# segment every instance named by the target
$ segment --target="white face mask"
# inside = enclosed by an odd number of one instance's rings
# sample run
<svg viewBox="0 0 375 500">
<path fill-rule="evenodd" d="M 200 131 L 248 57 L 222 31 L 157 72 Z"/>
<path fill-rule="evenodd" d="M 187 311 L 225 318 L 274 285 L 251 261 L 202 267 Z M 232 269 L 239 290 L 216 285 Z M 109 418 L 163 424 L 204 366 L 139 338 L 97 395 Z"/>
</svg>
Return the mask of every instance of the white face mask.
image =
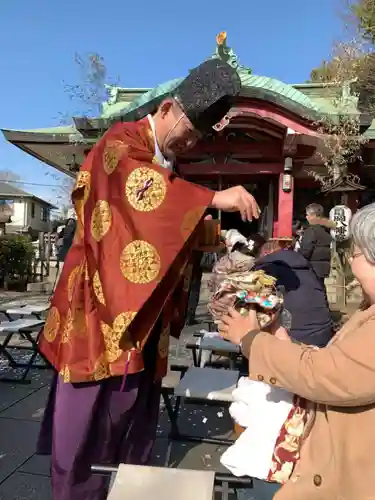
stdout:
<svg viewBox="0 0 375 500">
<path fill-rule="evenodd" d="M 155 124 L 153 119 L 151 115 L 148 115 L 149 122 L 153 133 L 154 139 L 155 156 L 159 164 L 164 168 L 166 168 L 170 170 L 173 170 L 174 162 L 174 160 L 166 159 L 162 153 L 159 147 L 156 137 Z"/>
</svg>

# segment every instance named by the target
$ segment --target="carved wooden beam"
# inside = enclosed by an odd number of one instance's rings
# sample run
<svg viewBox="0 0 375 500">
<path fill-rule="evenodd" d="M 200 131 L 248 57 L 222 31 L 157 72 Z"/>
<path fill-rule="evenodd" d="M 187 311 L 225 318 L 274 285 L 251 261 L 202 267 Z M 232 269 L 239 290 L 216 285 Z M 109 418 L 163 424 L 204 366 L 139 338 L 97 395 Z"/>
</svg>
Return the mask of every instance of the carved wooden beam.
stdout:
<svg viewBox="0 0 375 500">
<path fill-rule="evenodd" d="M 256 163 L 228 163 L 220 164 L 208 163 L 186 164 L 178 164 L 177 169 L 178 173 L 183 176 L 189 175 L 187 176 L 214 175 L 239 175 L 280 174 L 283 170 L 284 166 L 283 162 L 267 163 Z"/>
<path fill-rule="evenodd" d="M 256 142 L 254 143 L 241 141 L 241 142 L 223 140 L 219 140 L 211 143 L 199 143 L 196 147 L 185 154 L 182 158 L 193 158 L 208 154 L 212 155 L 221 154 L 230 154 L 238 156 L 244 155 L 245 157 L 258 156 L 275 159 L 282 156 L 282 145 L 281 141 L 272 141 Z"/>
</svg>

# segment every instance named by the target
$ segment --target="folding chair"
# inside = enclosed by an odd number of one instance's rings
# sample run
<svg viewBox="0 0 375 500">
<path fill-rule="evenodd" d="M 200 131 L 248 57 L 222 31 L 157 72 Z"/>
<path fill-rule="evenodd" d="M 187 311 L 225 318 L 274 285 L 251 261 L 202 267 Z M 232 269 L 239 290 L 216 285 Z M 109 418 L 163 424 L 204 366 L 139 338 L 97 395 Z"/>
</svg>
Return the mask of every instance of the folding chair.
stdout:
<svg viewBox="0 0 375 500">
<path fill-rule="evenodd" d="M 192 350 L 193 362 L 195 367 L 201 367 L 202 361 L 202 356 L 203 352 L 210 352 L 209 362 L 211 365 L 212 355 L 215 352 L 219 352 L 228 356 L 229 360 L 229 366 L 231 370 L 235 370 L 237 359 L 241 352 L 239 346 L 236 345 L 219 337 L 208 336 L 200 335 L 195 342 L 191 342 L 187 343 L 186 348 Z"/>
<path fill-rule="evenodd" d="M 188 399 L 192 401 L 198 401 L 204 404 L 230 404 L 232 401 L 232 392 L 236 386 L 239 376 L 239 371 L 233 370 L 222 370 L 210 368 L 184 367 L 179 367 L 173 366 L 172 369 L 180 371 L 182 376 L 178 384 L 174 387 L 166 387 L 163 382 L 162 391 L 162 396 L 171 425 L 171 429 L 169 435 L 169 440 L 165 462 L 165 466 L 169 466 L 170 458 L 172 450 L 173 442 L 180 441 L 214 444 L 221 446 L 231 445 L 234 441 L 227 439 L 215 438 L 200 436 L 193 436 L 189 434 L 184 434 L 180 432 L 178 424 L 179 410 L 183 401 Z M 176 398 L 173 405 L 172 398 Z"/>
<path fill-rule="evenodd" d="M 31 368 L 45 369 L 50 368 L 50 364 L 39 351 L 38 346 L 38 341 L 41 329 L 45 322 L 40 319 L 18 319 L 18 320 L 3 322 L 0 323 L 0 334 L 5 334 L 5 338 L 0 343 L 0 355 L 7 359 L 11 368 L 24 368 L 23 372 L 19 378 L 0 377 L 0 382 L 25 383 L 23 384 L 31 383 L 26 378 Z M 18 362 L 9 350 L 27 351 L 31 351 L 30 359 L 26 362 Z M 10 345 L 13 336 L 18 334 L 30 343 L 30 346 L 14 345 Z M 44 364 L 33 364 L 38 354 L 42 357 Z M 38 332 L 35 339 L 32 334 Z"/>
</svg>

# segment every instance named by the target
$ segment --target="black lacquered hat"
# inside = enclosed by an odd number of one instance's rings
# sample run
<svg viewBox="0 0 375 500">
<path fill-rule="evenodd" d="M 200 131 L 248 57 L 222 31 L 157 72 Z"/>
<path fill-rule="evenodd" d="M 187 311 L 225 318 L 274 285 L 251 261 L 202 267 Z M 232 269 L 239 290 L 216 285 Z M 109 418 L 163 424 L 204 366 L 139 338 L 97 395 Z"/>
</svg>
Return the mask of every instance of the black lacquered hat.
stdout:
<svg viewBox="0 0 375 500">
<path fill-rule="evenodd" d="M 229 111 L 233 103 L 234 98 L 240 93 L 241 87 L 241 81 L 237 71 L 225 62 L 219 59 L 214 58 L 206 61 L 191 71 L 189 75 L 184 79 L 174 92 L 173 96 L 179 102 L 185 113 L 196 129 L 202 132 L 206 132 L 213 128 Z"/>
</svg>

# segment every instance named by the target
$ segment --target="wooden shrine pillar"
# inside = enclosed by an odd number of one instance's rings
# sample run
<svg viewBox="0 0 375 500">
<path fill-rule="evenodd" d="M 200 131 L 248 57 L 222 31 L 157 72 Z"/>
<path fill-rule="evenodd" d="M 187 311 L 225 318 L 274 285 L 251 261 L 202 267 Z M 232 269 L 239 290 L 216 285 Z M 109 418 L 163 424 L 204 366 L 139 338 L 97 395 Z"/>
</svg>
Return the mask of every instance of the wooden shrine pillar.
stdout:
<svg viewBox="0 0 375 500">
<path fill-rule="evenodd" d="M 286 158 L 283 172 L 279 174 L 278 197 L 278 203 L 276 216 L 274 226 L 273 237 L 292 237 L 293 212 L 294 192 L 294 179 L 292 173 L 293 164 L 291 158 Z"/>
</svg>

